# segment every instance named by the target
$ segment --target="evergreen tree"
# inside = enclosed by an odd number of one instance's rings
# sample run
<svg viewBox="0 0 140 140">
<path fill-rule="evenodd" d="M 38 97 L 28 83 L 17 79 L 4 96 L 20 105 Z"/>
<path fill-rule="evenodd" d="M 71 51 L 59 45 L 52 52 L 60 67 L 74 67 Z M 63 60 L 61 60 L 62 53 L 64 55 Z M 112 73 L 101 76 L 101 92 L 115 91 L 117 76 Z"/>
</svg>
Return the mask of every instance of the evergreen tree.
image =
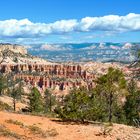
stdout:
<svg viewBox="0 0 140 140">
<path fill-rule="evenodd" d="M 107 115 L 106 111 L 107 113 L 106 105 L 107 107 L 106 100 L 103 95 L 99 93 L 101 93 L 101 90 L 97 87 L 95 88 L 94 88 L 90 97 L 89 104 L 89 109 L 90 107 L 89 111 L 91 112 L 87 113 L 91 115 L 88 117 L 88 120 L 99 121 L 104 122 L 102 121 L 106 121 Z"/>
<path fill-rule="evenodd" d="M 93 89 L 88 90 L 85 88 L 73 89 L 69 94 L 64 97 L 63 104 L 55 110 L 59 115 L 62 119 L 74 120 L 78 120 L 84 122 L 84 120 L 88 120 L 109 121 L 111 124 L 112 120 L 115 122 L 124 122 L 125 120 L 123 109 L 123 105 L 119 103 L 119 97 L 122 97 L 127 92 L 126 87 L 126 81 L 123 74 L 120 70 L 111 68 L 109 68 L 108 73 L 104 75 L 103 75 L 96 80 L 96 87 Z"/>
<path fill-rule="evenodd" d="M 45 112 L 52 112 L 52 108 L 56 103 L 56 97 L 49 91 L 51 90 L 46 89 L 44 98 L 45 102 L 45 106 L 44 109 L 45 107 Z"/>
<path fill-rule="evenodd" d="M 7 89 L 8 96 L 12 97 L 13 101 L 13 108 L 15 112 L 16 110 L 16 102 L 17 100 L 21 100 L 21 97 L 24 92 L 22 85 L 22 79 L 18 78 L 14 78 L 14 73 L 11 73 L 7 75 L 7 83 L 8 91 Z"/>
<path fill-rule="evenodd" d="M 106 106 L 105 112 L 108 112 L 108 120 L 111 124 L 112 120 L 113 116 L 114 116 L 113 111 L 114 113 L 114 106 L 117 100 L 118 95 L 120 95 L 120 97 L 123 90 L 126 86 L 126 82 L 123 74 L 120 70 L 111 68 L 109 68 L 108 73 L 102 76 L 97 79 L 96 84 L 97 84 L 96 89 L 99 95 L 105 98 L 105 102 Z"/>
<path fill-rule="evenodd" d="M 7 82 L 6 77 L 1 74 L 0 75 L 0 95 L 2 95 L 2 91 L 7 88 Z"/>
<path fill-rule="evenodd" d="M 128 85 L 128 91 L 129 93 L 126 97 L 126 101 L 124 107 L 126 117 L 127 123 L 127 124 L 132 125 L 136 124 L 135 123 L 134 120 L 139 120 L 140 118 L 139 114 L 140 110 L 140 89 L 139 91 L 134 80 L 132 79 L 130 83 Z"/>
<path fill-rule="evenodd" d="M 41 95 L 39 91 L 36 87 L 33 87 L 29 96 L 29 108 L 31 112 L 39 112 L 43 111 L 43 104 Z"/>
<path fill-rule="evenodd" d="M 13 103 L 14 111 L 16 111 L 16 100 L 21 100 L 21 97 L 24 92 L 23 88 L 22 87 L 22 82 L 20 81 L 15 88 L 14 86 L 12 90 L 11 96 L 13 99 Z"/>
<path fill-rule="evenodd" d="M 59 114 L 59 117 L 65 120 L 79 121 L 84 122 L 84 121 L 88 115 L 88 113 L 87 115 L 89 109 L 88 105 L 89 101 L 89 97 L 86 89 L 85 88 L 81 88 L 79 89 L 75 89 L 71 90 L 69 94 L 64 97 L 63 105 L 62 107 L 58 107 L 55 111 Z"/>
</svg>

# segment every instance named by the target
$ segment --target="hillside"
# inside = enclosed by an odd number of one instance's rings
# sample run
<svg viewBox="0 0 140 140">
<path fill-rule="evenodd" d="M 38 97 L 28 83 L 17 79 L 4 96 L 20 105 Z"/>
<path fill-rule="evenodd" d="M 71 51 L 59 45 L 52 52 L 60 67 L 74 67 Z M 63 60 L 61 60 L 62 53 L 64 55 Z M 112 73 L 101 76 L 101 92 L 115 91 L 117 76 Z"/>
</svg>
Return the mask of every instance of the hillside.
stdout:
<svg viewBox="0 0 140 140">
<path fill-rule="evenodd" d="M 18 139 L 31 140 L 59 140 L 139 140 L 140 138 L 140 129 L 132 127 L 119 124 L 114 124 L 113 127 L 109 128 L 108 127 L 109 133 L 106 134 L 108 135 L 103 135 L 103 126 L 99 124 L 90 124 L 84 125 L 80 124 L 68 123 L 61 122 L 56 119 L 55 120 L 51 118 L 42 117 L 26 115 L 3 112 L 0 112 L 1 119 L 0 120 L 0 140 L 14 140 Z M 5 128 L 7 131 L 5 132 Z M 5 135 L 4 136 L 4 131 L 5 133 Z"/>
<path fill-rule="evenodd" d="M 24 46 L 13 44 L 8 44 L 4 43 L 6 44 L 0 44 L 0 63 L 1 65 L 14 64 L 12 65 L 21 64 L 49 64 L 47 63 L 51 64 L 45 60 L 35 56 L 33 56 L 27 52 L 27 50 Z"/>
</svg>

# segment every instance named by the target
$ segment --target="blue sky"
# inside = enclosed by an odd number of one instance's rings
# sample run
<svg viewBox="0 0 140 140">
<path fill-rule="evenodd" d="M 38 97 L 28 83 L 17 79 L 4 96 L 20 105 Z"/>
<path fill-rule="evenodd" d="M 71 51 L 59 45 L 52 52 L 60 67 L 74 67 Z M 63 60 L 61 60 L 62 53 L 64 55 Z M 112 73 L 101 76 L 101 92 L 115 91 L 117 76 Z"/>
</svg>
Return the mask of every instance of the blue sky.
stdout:
<svg viewBox="0 0 140 140">
<path fill-rule="evenodd" d="M 5 42 L 26 43 L 26 44 L 34 42 L 35 43 L 51 43 L 84 42 L 140 42 L 140 7 L 140 0 L 0 0 L 0 42 Z M 115 17 L 109 15 L 116 15 Z"/>
</svg>

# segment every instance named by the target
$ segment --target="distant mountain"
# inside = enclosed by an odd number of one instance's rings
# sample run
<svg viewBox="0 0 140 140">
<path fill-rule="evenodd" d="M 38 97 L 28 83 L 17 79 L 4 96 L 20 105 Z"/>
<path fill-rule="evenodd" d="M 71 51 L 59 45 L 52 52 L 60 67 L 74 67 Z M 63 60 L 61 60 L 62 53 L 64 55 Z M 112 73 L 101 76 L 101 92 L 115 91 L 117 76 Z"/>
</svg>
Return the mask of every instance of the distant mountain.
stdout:
<svg viewBox="0 0 140 140">
<path fill-rule="evenodd" d="M 28 49 L 28 50 L 32 55 L 36 55 L 51 61 L 64 62 L 73 61 L 77 62 L 82 61 L 92 61 L 111 62 L 117 61 L 127 63 L 131 62 L 135 60 L 135 57 L 132 50 L 139 47 L 140 49 L 140 43 L 115 43 L 108 42 L 104 43 L 86 43 L 74 44 L 70 43 L 64 44 L 30 44 L 30 46 Z"/>
<path fill-rule="evenodd" d="M 135 49 L 140 48 L 140 43 L 112 43 L 108 42 L 110 43 L 86 43 L 74 44 L 70 43 L 64 44 L 31 44 L 28 46 L 24 46 L 13 44 L 0 44 L 0 61 L 1 63 L 5 63 L 10 61 L 13 63 L 25 63 L 25 58 L 27 58 L 31 60 L 34 58 L 35 62 L 39 60 L 39 58 L 34 57 L 36 56 L 43 58 L 38 61 L 44 61 L 43 59 L 54 62 L 68 62 L 72 61 L 77 62 L 85 62 L 89 61 L 106 62 L 114 62 L 129 63 L 136 60 L 135 59 L 134 53 Z M 29 55 L 27 52 L 28 49 Z M 36 61 L 35 58 L 37 59 Z"/>
</svg>

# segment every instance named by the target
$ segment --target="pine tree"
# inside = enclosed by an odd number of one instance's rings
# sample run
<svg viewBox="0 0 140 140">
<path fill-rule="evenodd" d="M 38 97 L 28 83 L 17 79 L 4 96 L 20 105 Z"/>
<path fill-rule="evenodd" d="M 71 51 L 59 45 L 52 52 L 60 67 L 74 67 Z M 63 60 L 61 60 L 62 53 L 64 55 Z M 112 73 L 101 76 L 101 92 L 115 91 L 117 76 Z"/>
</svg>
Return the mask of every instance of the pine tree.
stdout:
<svg viewBox="0 0 140 140">
<path fill-rule="evenodd" d="M 15 85 L 13 85 L 11 92 L 11 96 L 13 99 L 13 106 L 15 112 L 16 110 L 16 100 L 20 99 L 21 101 L 21 97 L 24 92 L 23 88 L 22 87 L 22 82 L 19 78 L 17 81 L 17 84 Z"/>
<path fill-rule="evenodd" d="M 2 95 L 2 91 L 7 88 L 7 82 L 6 77 L 0 74 L 0 95 Z"/>
<path fill-rule="evenodd" d="M 17 100 L 21 100 L 21 97 L 24 92 L 23 88 L 22 87 L 22 79 L 17 78 L 16 80 L 14 77 L 14 73 L 10 73 L 12 74 L 7 75 L 7 83 L 8 91 L 7 89 L 8 96 L 9 94 L 11 98 L 12 96 L 13 102 L 13 108 L 15 112 L 16 110 L 16 102 Z"/>
<path fill-rule="evenodd" d="M 118 95 L 122 93 L 123 89 L 125 89 L 126 85 L 126 83 L 123 73 L 121 71 L 117 69 L 109 68 L 108 73 L 102 76 L 97 79 L 96 84 L 97 84 L 96 89 L 98 89 L 98 94 L 103 97 L 105 98 L 106 110 L 104 111 L 108 112 L 108 120 L 111 124 L 112 121 L 114 109 L 114 107 L 113 107 L 117 100 Z"/>
<path fill-rule="evenodd" d="M 36 87 L 33 87 L 29 96 L 29 108 L 31 112 L 39 112 L 43 111 L 43 104 L 41 95 L 39 91 Z"/>
<path fill-rule="evenodd" d="M 103 95 L 99 93 L 101 93 L 101 89 L 97 87 L 95 88 L 94 88 L 90 97 L 89 104 L 89 106 L 90 110 L 89 108 L 90 113 L 87 114 L 91 114 L 90 115 L 88 119 L 89 120 L 98 121 L 102 121 L 100 122 L 106 121 L 107 116 L 107 112 L 106 108 L 107 104 L 106 105 L 106 100 Z"/>
<path fill-rule="evenodd" d="M 56 103 L 56 97 L 49 91 L 51 90 L 46 89 L 44 98 L 45 102 L 45 106 L 44 109 L 45 107 L 45 112 L 52 112 L 52 108 Z"/>
<path fill-rule="evenodd" d="M 65 120 L 80 121 L 84 123 L 84 121 L 88 115 L 88 111 L 89 109 L 88 105 L 89 99 L 88 93 L 86 88 L 75 89 L 75 88 L 71 90 L 69 94 L 64 97 L 63 102 L 63 106 L 58 107 L 56 111 L 57 114 L 58 112 L 59 117 Z"/>
<path fill-rule="evenodd" d="M 136 124 L 135 123 L 134 120 L 139 120 L 140 104 L 140 89 L 139 91 L 134 80 L 132 79 L 128 85 L 128 91 L 129 93 L 126 97 L 126 101 L 124 107 L 125 114 L 127 122 L 127 124 L 132 125 Z"/>
</svg>

